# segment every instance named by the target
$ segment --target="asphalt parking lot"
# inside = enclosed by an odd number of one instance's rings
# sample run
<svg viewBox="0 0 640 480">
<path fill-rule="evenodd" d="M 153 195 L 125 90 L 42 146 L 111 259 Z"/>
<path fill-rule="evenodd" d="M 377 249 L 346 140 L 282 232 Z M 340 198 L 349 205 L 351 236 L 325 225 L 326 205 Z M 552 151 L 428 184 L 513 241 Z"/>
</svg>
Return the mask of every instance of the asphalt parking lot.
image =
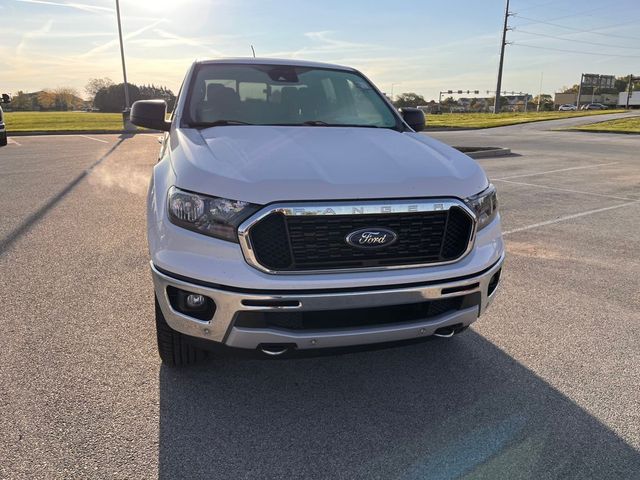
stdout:
<svg viewBox="0 0 640 480">
<path fill-rule="evenodd" d="M 2 339 L 0 357 L 0 478 L 173 478 L 498 479 L 639 479 L 640 471 L 640 136 L 557 132 L 548 129 L 589 120 L 576 119 L 466 132 L 437 132 L 432 135 L 454 145 L 506 146 L 516 155 L 480 160 L 499 190 L 508 257 L 499 296 L 484 317 L 462 336 L 396 348 L 282 361 L 223 357 L 184 371 L 162 367 L 156 354 L 152 295 L 145 236 L 145 192 L 158 147 L 155 135 L 112 135 L 16 137 L 0 153 L 0 289 Z"/>
</svg>

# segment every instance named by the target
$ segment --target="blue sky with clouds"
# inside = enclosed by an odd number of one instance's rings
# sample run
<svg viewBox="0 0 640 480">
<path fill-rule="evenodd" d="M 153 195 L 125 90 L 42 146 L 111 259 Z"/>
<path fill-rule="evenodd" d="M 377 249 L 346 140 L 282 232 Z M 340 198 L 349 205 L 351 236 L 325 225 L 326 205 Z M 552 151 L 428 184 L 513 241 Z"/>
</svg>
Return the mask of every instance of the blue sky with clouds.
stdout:
<svg viewBox="0 0 640 480">
<path fill-rule="evenodd" d="M 369 76 L 383 91 L 396 93 L 412 91 L 437 99 L 439 89 L 494 89 L 504 5 L 504 0 L 454 0 L 449 2 L 426 0 L 397 2 L 373 0 L 120 0 L 129 78 L 132 83 L 164 84 L 177 91 L 187 66 L 196 58 L 250 55 L 250 44 L 255 46 L 258 56 L 310 59 L 354 66 Z M 514 44 L 507 47 L 503 89 L 537 93 L 543 71 L 543 90 L 550 93 L 565 85 L 577 83 L 581 71 L 620 75 L 632 72 L 640 75 L 640 1 L 572 0 L 512 0 L 510 22 L 516 29 L 508 34 Z M 120 82 L 121 71 L 113 0 L 0 0 L 0 91 L 35 90 L 71 85 L 81 91 L 89 78 L 107 76 Z"/>
</svg>

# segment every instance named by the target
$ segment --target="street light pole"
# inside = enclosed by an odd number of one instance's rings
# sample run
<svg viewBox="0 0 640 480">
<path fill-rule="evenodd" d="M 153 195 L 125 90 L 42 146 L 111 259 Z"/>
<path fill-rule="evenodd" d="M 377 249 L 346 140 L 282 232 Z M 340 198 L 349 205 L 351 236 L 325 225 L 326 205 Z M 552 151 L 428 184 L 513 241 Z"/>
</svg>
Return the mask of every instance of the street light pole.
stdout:
<svg viewBox="0 0 640 480">
<path fill-rule="evenodd" d="M 541 72 L 540 81 L 539 93 L 538 98 L 537 106 L 537 110 L 539 113 L 541 106 L 541 97 L 542 93 L 543 77 L 543 72 Z"/>
<path fill-rule="evenodd" d="M 392 83 L 391 86 L 391 99 L 392 103 L 394 99 L 394 86 L 399 85 L 401 84 L 399 83 Z"/>
<path fill-rule="evenodd" d="M 121 20 L 120 15 L 119 0 L 115 0 L 116 6 L 116 13 L 117 19 L 120 49 L 124 82 L 125 108 L 125 112 L 128 112 L 130 109 L 130 103 L 126 70 L 123 42 L 122 33 Z"/>
</svg>

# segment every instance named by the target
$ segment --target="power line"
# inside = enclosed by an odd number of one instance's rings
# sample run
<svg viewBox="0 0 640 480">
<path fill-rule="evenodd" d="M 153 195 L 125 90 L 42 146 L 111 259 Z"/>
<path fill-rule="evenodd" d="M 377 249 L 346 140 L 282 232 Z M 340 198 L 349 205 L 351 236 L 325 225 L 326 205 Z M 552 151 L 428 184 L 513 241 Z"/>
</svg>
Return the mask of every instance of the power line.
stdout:
<svg viewBox="0 0 640 480">
<path fill-rule="evenodd" d="M 543 50 L 558 51 L 556 52 L 574 53 L 588 55 L 607 57 L 635 58 L 640 58 L 640 55 L 624 55 L 608 53 L 601 53 L 581 51 L 578 50 L 562 49 L 550 47 L 545 47 L 527 44 L 517 42 L 513 42 L 512 45 Z"/>
<path fill-rule="evenodd" d="M 570 42 L 579 43 L 598 46 L 602 46 L 620 49 L 640 50 L 640 47 L 636 47 L 616 45 L 594 42 L 589 41 L 585 40 L 581 40 L 566 38 L 562 36 L 554 35 L 539 33 L 516 29 L 514 27 L 514 31 L 521 33 L 543 37 L 557 39 Z"/>
<path fill-rule="evenodd" d="M 531 25 L 535 23 L 543 24 L 552 26 L 581 33 L 586 33 L 590 34 L 603 36 L 607 37 L 629 39 L 636 40 L 640 40 L 640 37 L 634 37 L 614 34 L 608 33 L 602 33 L 595 30 L 599 30 L 627 25 L 638 22 L 638 20 L 634 20 L 620 24 L 606 26 L 593 30 L 586 30 L 568 26 L 548 21 L 538 20 L 515 14 L 520 18 L 527 20 L 533 21 L 533 23 L 526 24 L 521 26 Z"/>
<path fill-rule="evenodd" d="M 574 19 L 587 16 L 596 17 L 592 13 L 603 9 L 603 7 L 599 7 L 583 11 L 578 14 L 574 11 L 570 14 L 562 16 L 544 20 L 545 21 L 540 21 L 522 16 L 516 13 L 513 15 L 525 19 L 530 20 L 532 23 L 525 24 L 521 26 L 527 26 L 532 24 L 548 22 L 553 22 L 558 20 L 562 20 L 568 18 Z M 610 18 L 609 16 L 605 18 Z"/>
<path fill-rule="evenodd" d="M 526 6 L 525 4 L 524 8 L 518 8 L 519 11 L 530 10 L 536 8 L 537 8 L 551 4 L 557 5 L 558 1 L 556 0 L 550 0 L 552 1 L 547 1 L 542 3 Z M 562 9 L 565 10 L 567 9 Z"/>
</svg>

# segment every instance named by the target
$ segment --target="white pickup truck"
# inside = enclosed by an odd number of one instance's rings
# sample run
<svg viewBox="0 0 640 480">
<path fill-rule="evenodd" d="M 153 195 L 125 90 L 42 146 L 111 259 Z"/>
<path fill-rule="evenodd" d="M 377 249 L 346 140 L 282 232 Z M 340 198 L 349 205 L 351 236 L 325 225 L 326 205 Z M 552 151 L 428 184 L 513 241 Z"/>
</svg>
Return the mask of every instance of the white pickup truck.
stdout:
<svg viewBox="0 0 640 480">
<path fill-rule="evenodd" d="M 477 163 L 464 154 L 419 132 L 426 125 L 423 113 L 416 109 L 396 110 L 366 77 L 353 68 L 302 61 L 266 59 L 228 59 L 193 63 L 187 74 L 169 121 L 164 101 L 138 101 L 132 106 L 131 119 L 134 124 L 166 132 L 148 190 L 148 237 L 154 286 L 158 346 L 161 359 L 168 365 L 190 364 L 215 345 L 260 351 L 271 356 L 289 352 L 411 340 L 431 336 L 449 337 L 466 329 L 490 304 L 498 287 L 504 254 L 495 188 Z"/>
</svg>

